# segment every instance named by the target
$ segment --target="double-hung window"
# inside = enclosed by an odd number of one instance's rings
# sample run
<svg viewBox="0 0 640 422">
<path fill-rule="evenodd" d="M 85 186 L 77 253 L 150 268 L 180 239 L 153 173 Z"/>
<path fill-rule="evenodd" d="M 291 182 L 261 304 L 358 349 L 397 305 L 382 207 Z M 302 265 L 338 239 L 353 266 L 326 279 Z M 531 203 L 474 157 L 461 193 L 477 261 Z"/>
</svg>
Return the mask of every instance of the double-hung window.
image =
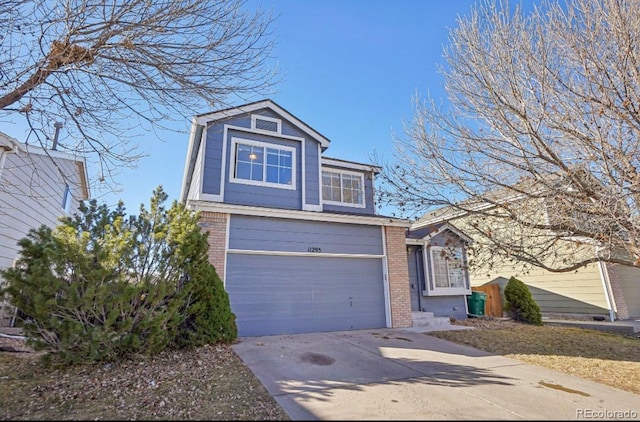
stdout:
<svg viewBox="0 0 640 422">
<path fill-rule="evenodd" d="M 295 189 L 295 148 L 286 146 L 233 138 L 232 145 L 234 165 L 232 169 L 231 182 L 289 189 Z"/>
<path fill-rule="evenodd" d="M 363 174 L 352 172 L 330 171 L 322 171 L 322 190 L 323 200 L 325 203 L 343 206 L 358 207 L 365 207 L 364 196 L 364 179 Z"/>
<path fill-rule="evenodd" d="M 430 295 L 463 294 L 468 293 L 469 289 L 467 282 L 463 251 L 462 248 L 432 246 L 427 249 L 430 255 L 428 261 L 431 267 L 429 282 L 427 288 Z"/>
</svg>

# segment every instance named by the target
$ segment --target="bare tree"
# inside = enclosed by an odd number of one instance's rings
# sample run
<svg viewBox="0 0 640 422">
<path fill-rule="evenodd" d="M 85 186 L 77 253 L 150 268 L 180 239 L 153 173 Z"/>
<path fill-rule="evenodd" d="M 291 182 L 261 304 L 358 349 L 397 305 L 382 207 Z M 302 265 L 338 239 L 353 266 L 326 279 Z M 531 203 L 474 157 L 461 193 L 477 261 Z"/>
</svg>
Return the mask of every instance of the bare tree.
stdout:
<svg viewBox="0 0 640 422">
<path fill-rule="evenodd" d="M 30 130 L 25 141 L 51 148 L 51 136 L 55 122 L 65 122 L 65 136 L 57 148 L 80 154 L 100 165 L 100 177 L 113 182 L 112 173 L 122 166 L 135 163 L 139 156 L 131 134 L 171 127 L 171 121 L 188 121 L 193 114 L 229 104 L 230 100 L 268 92 L 275 84 L 276 69 L 270 68 L 271 34 L 271 17 L 259 10 L 246 10 L 245 0 L 66 0 L 62 1 L 0 0 L 0 121 L 26 120 Z"/>
<path fill-rule="evenodd" d="M 405 136 L 394 136 L 394 163 L 374 157 L 383 167 L 379 203 L 396 205 L 403 216 L 412 217 L 426 213 L 420 223 L 454 218 L 477 241 L 472 245 L 475 263 L 481 266 L 516 261 L 553 271 L 571 271 L 592 262 L 603 261 L 633 266 L 640 265 L 640 173 L 640 2 L 633 0 L 568 0 L 562 4 L 544 0 L 527 12 L 506 2 L 485 1 L 473 8 L 469 16 L 459 19 L 444 50 L 445 65 L 441 66 L 448 102 L 437 103 L 434 99 L 414 97 L 414 119 L 405 125 Z"/>
</svg>

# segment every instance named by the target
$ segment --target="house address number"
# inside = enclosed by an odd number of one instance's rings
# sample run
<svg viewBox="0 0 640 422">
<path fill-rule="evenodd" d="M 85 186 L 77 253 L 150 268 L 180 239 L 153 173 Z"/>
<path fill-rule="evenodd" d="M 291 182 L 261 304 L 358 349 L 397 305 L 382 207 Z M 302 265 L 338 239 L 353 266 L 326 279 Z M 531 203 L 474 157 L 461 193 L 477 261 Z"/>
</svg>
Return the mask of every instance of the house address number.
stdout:
<svg viewBox="0 0 640 422">
<path fill-rule="evenodd" d="M 308 247 L 308 252 L 315 253 L 321 253 L 321 248 L 319 247 Z"/>
</svg>

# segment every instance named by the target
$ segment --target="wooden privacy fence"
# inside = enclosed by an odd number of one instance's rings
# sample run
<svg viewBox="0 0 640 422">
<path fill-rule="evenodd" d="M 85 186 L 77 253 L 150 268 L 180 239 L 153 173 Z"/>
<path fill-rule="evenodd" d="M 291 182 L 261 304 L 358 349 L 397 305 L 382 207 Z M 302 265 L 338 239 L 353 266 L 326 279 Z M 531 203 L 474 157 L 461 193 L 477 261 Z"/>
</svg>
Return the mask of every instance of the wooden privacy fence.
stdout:
<svg viewBox="0 0 640 422">
<path fill-rule="evenodd" d="M 500 291 L 500 286 L 497 284 L 487 284 L 482 286 L 476 286 L 472 287 L 472 291 L 482 292 L 486 294 L 484 314 L 485 316 L 494 317 L 503 317 L 503 312 L 502 303 Z"/>
</svg>

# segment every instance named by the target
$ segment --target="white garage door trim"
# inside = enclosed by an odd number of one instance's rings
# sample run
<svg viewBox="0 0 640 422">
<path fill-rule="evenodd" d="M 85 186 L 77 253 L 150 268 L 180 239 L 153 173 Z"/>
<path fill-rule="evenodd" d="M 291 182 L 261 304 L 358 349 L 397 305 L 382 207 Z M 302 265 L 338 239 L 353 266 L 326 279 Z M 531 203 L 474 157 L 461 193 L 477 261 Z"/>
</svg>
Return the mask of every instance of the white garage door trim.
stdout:
<svg viewBox="0 0 640 422">
<path fill-rule="evenodd" d="M 383 247 L 384 254 L 349 254 L 333 253 L 311 252 L 302 253 L 300 252 L 275 251 L 271 250 L 252 250 L 228 249 L 225 254 L 225 279 L 223 282 L 226 288 L 227 262 L 227 258 L 228 254 L 243 255 L 284 256 L 295 257 L 330 258 L 346 258 L 369 259 L 377 259 L 381 260 L 382 270 L 382 277 L 381 281 L 383 286 L 385 323 L 387 327 L 391 327 L 390 298 L 389 300 L 388 266 L 386 254 L 384 227 L 381 227 L 382 231 Z"/>
</svg>

